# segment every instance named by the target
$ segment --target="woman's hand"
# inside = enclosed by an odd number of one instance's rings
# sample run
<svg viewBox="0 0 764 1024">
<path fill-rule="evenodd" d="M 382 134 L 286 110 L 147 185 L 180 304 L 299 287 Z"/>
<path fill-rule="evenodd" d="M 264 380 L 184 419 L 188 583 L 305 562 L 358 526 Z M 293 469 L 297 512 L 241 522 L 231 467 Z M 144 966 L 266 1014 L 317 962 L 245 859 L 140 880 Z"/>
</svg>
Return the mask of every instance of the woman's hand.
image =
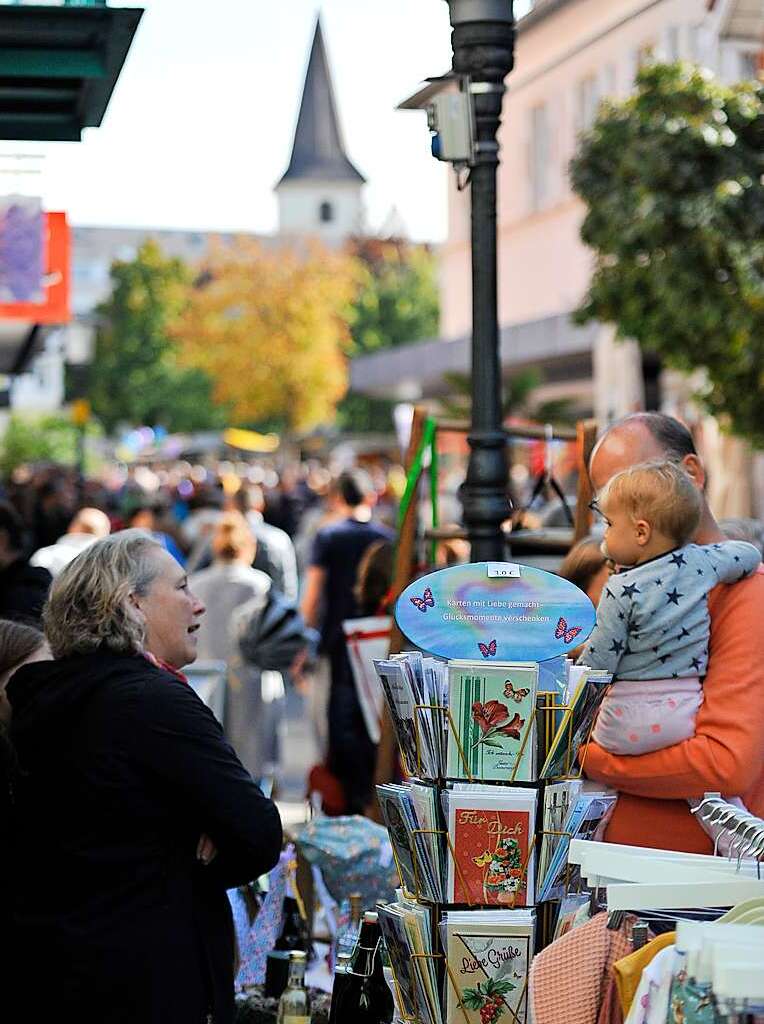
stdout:
<svg viewBox="0 0 764 1024">
<path fill-rule="evenodd" d="M 211 863 L 217 854 L 217 849 L 213 841 L 206 834 L 202 834 L 198 842 L 196 855 L 198 860 L 205 866 Z"/>
</svg>

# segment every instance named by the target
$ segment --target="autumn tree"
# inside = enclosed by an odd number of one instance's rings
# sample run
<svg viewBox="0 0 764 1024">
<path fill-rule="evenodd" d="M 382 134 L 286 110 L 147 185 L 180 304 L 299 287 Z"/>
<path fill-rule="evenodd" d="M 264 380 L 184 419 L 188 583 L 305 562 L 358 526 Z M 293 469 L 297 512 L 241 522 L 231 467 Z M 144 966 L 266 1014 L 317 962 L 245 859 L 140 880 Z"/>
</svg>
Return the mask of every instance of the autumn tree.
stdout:
<svg viewBox="0 0 764 1024">
<path fill-rule="evenodd" d="M 347 389 L 346 357 L 350 339 L 346 315 L 356 287 L 355 263 L 345 256 L 316 245 L 300 250 L 293 248 L 266 249 L 254 241 L 241 239 L 229 246 L 217 245 L 212 251 L 206 266 L 173 330 L 185 365 L 204 371 L 214 382 L 214 400 L 231 408 L 231 422 L 241 425 L 272 425 L 304 431 L 333 418 L 337 404 Z"/>
<path fill-rule="evenodd" d="M 211 380 L 204 372 L 179 366 L 177 348 L 169 330 L 189 299 L 190 271 L 181 260 L 166 257 L 156 242 L 148 241 L 141 246 L 134 259 L 114 262 L 111 269 L 112 293 L 99 307 L 94 359 L 88 375 L 87 391 L 95 414 L 110 433 L 119 425 L 161 425 L 173 432 L 208 429 L 225 424 L 225 414 L 212 400 Z"/>
<path fill-rule="evenodd" d="M 636 339 L 644 349 L 658 354 L 666 365 L 684 371 L 704 370 L 707 384 L 698 399 L 736 433 L 762 448 L 764 438 L 764 85 L 751 82 L 725 87 L 707 71 L 689 65 L 656 65 L 645 67 L 638 76 L 636 92 L 625 101 L 605 105 L 571 165 L 573 186 L 588 206 L 581 237 L 595 252 L 595 269 L 588 295 L 576 316 L 579 324 L 594 319 L 615 324 L 619 337 Z"/>
</svg>

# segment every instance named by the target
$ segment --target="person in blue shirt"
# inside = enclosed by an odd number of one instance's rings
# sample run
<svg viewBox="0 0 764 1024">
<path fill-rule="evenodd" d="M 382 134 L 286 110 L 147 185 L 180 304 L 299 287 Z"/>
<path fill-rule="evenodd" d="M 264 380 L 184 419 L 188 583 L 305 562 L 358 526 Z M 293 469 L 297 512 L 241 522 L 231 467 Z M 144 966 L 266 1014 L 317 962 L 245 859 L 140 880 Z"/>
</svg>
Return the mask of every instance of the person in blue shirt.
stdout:
<svg viewBox="0 0 764 1024">
<path fill-rule="evenodd" d="M 319 530 L 315 538 L 302 601 L 303 616 L 307 625 L 319 628 L 321 636 L 320 654 L 327 660 L 330 678 L 328 708 L 328 750 L 327 767 L 343 786 L 347 813 L 362 813 L 371 795 L 377 751 L 367 733 L 356 691 L 342 627 L 343 620 L 357 617 L 359 613 L 355 592 L 359 564 L 368 548 L 377 541 L 393 541 L 392 531 L 371 521 L 375 492 L 368 476 L 360 471 L 342 473 L 337 481 L 337 493 L 343 510 L 341 518 Z"/>
<path fill-rule="evenodd" d="M 172 536 L 158 528 L 157 514 L 154 506 L 146 504 L 137 506 L 130 514 L 126 524 L 128 528 L 142 529 L 146 531 L 166 549 L 184 569 L 186 565 L 186 557 Z"/>
</svg>

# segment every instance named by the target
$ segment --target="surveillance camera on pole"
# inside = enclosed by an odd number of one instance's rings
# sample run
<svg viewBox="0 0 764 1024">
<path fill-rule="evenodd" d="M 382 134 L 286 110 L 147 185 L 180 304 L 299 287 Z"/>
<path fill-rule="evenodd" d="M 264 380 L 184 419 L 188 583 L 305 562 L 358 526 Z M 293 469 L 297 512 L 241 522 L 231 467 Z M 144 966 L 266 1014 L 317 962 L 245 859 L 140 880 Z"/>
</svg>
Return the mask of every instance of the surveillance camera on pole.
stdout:
<svg viewBox="0 0 764 1024">
<path fill-rule="evenodd" d="M 433 157 L 441 161 L 452 163 L 457 171 L 470 166 L 474 159 L 475 129 L 472 98 L 467 77 L 448 74 L 438 78 L 428 79 L 429 84 L 400 104 L 398 109 L 410 109 L 425 110 L 427 117 L 427 126 L 431 133 L 431 150 Z"/>
<path fill-rule="evenodd" d="M 448 0 L 453 50 L 452 70 L 448 75 L 429 80 L 427 85 L 401 104 L 398 109 L 424 109 L 427 113 L 434 157 L 452 163 L 459 176 L 459 188 L 469 184 L 471 200 L 472 301 L 472 420 L 468 440 L 471 450 L 466 478 L 460 492 L 474 561 L 501 561 L 507 556 L 501 525 L 509 514 L 506 438 L 502 425 L 501 378 L 498 347 L 496 189 L 499 148 L 497 140 L 506 76 L 512 70 L 514 59 L 514 31 L 513 0 Z M 469 167 L 468 182 L 459 172 Z"/>
</svg>

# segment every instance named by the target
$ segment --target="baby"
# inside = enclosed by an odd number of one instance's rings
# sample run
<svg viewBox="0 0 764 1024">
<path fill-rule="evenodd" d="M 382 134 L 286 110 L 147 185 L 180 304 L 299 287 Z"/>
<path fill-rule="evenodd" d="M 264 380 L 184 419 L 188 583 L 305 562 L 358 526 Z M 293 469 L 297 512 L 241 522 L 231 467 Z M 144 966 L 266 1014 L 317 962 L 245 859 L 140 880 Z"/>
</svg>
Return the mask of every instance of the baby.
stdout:
<svg viewBox="0 0 764 1024">
<path fill-rule="evenodd" d="M 598 497 L 598 508 L 607 524 L 602 552 L 624 570 L 611 577 L 602 594 L 597 611 L 596 625 L 578 662 L 613 673 L 614 684 L 603 702 L 592 738 L 612 754 L 642 754 L 667 747 L 694 736 L 696 715 L 702 701 L 702 679 L 707 669 L 710 621 L 706 595 L 719 583 L 736 583 L 752 573 L 761 561 L 758 549 L 749 543 L 733 541 L 701 546 L 688 542 L 697 529 L 701 512 L 700 496 L 681 466 L 667 461 L 640 464 L 613 476 Z"/>
</svg>

